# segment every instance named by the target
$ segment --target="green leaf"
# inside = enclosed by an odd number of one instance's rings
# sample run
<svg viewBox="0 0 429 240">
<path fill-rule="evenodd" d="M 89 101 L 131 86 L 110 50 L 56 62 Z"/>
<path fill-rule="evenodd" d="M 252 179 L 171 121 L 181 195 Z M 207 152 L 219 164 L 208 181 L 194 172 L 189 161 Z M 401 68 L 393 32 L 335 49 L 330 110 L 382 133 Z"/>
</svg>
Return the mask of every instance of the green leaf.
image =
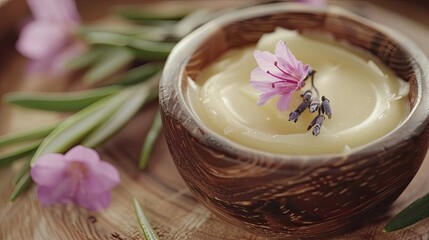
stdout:
<svg viewBox="0 0 429 240">
<path fill-rule="evenodd" d="M 121 17 L 129 20 L 146 22 L 150 21 L 163 20 L 168 20 L 172 21 L 179 20 L 188 14 L 189 10 L 184 9 L 181 11 L 176 9 L 169 11 L 166 8 L 160 9 L 149 8 L 145 7 L 145 8 L 133 6 L 128 6 L 122 7 L 116 9 L 115 13 Z"/>
<path fill-rule="evenodd" d="M 102 31 L 88 31 L 90 32 L 85 32 L 82 37 L 91 45 L 97 44 L 102 45 L 109 46 L 125 47 L 127 44 L 129 36 L 122 34 L 110 32 Z"/>
<path fill-rule="evenodd" d="M 14 188 L 11 194 L 10 199 L 12 201 L 16 200 L 16 198 L 30 186 L 31 182 L 30 169 L 30 164 L 28 160 L 21 168 L 18 173 L 14 176 L 13 183 Z"/>
<path fill-rule="evenodd" d="M 5 96 L 5 102 L 16 105 L 23 107 L 42 110 L 62 112 L 71 112 L 80 110 L 97 101 L 105 97 L 113 94 L 118 92 L 121 88 L 117 86 L 108 86 L 110 87 L 105 87 L 88 90 L 78 91 L 72 92 L 50 93 L 32 93 L 18 92 L 7 94 Z"/>
<path fill-rule="evenodd" d="M 149 41 L 141 39 L 135 38 L 130 38 L 127 45 L 132 52 L 134 53 L 137 58 L 144 60 L 165 60 L 175 45 L 175 43 L 165 42 L 159 42 Z"/>
<path fill-rule="evenodd" d="M 119 47 L 127 47 L 134 55 L 136 57 L 143 60 L 165 60 L 176 43 L 166 42 L 151 41 L 142 39 L 135 36 L 130 36 L 122 34 L 106 32 L 87 32 L 84 37 L 86 41 L 90 44 L 96 44 L 109 45 Z"/>
<path fill-rule="evenodd" d="M 417 200 L 404 209 L 388 222 L 384 229 L 385 232 L 390 232 L 398 230 L 409 226 L 429 216 L 429 193 Z"/>
<path fill-rule="evenodd" d="M 133 201 L 134 210 L 135 210 L 139 223 L 140 226 L 143 232 L 144 236 L 146 240 L 159 240 L 159 238 L 149 222 L 142 209 L 140 204 L 136 198 L 134 198 Z"/>
<path fill-rule="evenodd" d="M 164 65 L 163 63 L 148 63 L 141 66 L 132 69 L 128 71 L 115 82 L 115 84 L 124 86 L 131 85 L 145 81 L 153 76 L 160 71 L 161 71 Z"/>
<path fill-rule="evenodd" d="M 27 146 L 22 147 L 12 151 L 13 152 L 9 152 L 1 154 L 0 155 L 0 167 L 3 166 L 7 165 L 11 163 L 16 160 L 29 156 L 30 156 L 35 153 L 36 150 L 40 144 L 40 142 L 36 142 L 38 143 L 34 143 Z"/>
<path fill-rule="evenodd" d="M 93 84 L 105 79 L 110 76 L 116 73 L 125 67 L 132 62 L 134 58 L 132 53 L 128 49 L 121 47 L 112 47 L 106 50 L 105 50 L 100 61 L 99 61 L 89 69 L 83 77 L 84 81 L 89 84 Z"/>
<path fill-rule="evenodd" d="M 153 99 L 157 94 L 152 93 L 157 93 L 159 78 L 154 78 L 152 81 L 143 83 L 128 90 L 128 96 L 127 100 L 123 102 L 122 106 L 106 121 L 94 130 L 83 140 L 82 145 L 89 147 L 93 147 L 98 145 L 103 142 L 111 136 L 122 128 L 138 111 L 145 103 Z"/>
<path fill-rule="evenodd" d="M 144 141 L 140 158 L 139 164 L 139 168 L 143 170 L 146 166 L 148 161 L 149 156 L 152 151 L 154 145 L 161 131 L 162 127 L 161 117 L 159 112 L 158 111 L 149 131 Z"/>
<path fill-rule="evenodd" d="M 127 91 L 121 91 L 121 92 L 111 97 L 107 97 L 95 103 L 73 115 L 63 122 L 48 135 L 43 141 L 31 160 L 31 165 L 34 165 L 35 161 L 42 155 L 48 153 L 62 153 L 66 151 L 71 147 L 78 143 L 95 128 L 107 120 L 123 103 L 127 97 Z"/>
<path fill-rule="evenodd" d="M 106 49 L 105 47 L 101 46 L 95 46 L 97 47 L 93 47 L 88 51 L 74 58 L 67 62 L 66 67 L 69 70 L 74 71 L 82 69 L 88 67 L 94 63 L 99 59 L 100 59 Z"/>
<path fill-rule="evenodd" d="M 9 145 L 26 141 L 31 140 L 43 138 L 47 136 L 58 124 L 54 124 L 48 126 L 23 132 L 18 133 L 14 133 L 1 136 L 0 137 L 0 147 L 8 146 Z"/>
</svg>

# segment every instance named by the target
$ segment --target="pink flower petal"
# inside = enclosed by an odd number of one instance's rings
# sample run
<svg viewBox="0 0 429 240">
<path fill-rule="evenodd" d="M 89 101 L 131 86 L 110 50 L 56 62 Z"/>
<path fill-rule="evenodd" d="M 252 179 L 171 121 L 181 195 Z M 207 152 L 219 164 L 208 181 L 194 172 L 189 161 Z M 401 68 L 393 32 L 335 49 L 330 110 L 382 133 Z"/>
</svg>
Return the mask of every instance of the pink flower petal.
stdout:
<svg viewBox="0 0 429 240">
<path fill-rule="evenodd" d="M 43 205 L 49 205 L 55 203 L 65 203 L 72 202 L 71 195 L 72 192 L 75 187 L 75 183 L 72 178 L 65 178 L 62 180 L 55 183 L 57 184 L 48 187 L 39 185 L 37 189 L 37 195 L 39 200 L 42 204 Z"/>
<path fill-rule="evenodd" d="M 85 180 L 85 184 L 81 186 L 83 192 L 94 194 L 99 194 L 103 192 L 107 191 L 111 189 L 120 183 L 120 176 L 118 170 L 114 166 L 107 162 L 100 161 L 97 165 L 89 170 L 87 178 Z"/>
<path fill-rule="evenodd" d="M 285 42 L 280 40 L 276 43 L 275 54 L 280 61 L 281 59 L 281 63 L 285 66 L 292 66 L 290 67 L 292 68 L 287 70 L 297 69 L 297 65 L 296 64 L 297 60 L 295 57 L 287 47 L 285 43 Z"/>
<path fill-rule="evenodd" d="M 17 42 L 16 46 L 19 52 L 26 57 L 35 60 L 45 58 L 64 45 L 67 38 L 67 33 L 60 27 L 56 24 L 44 21 L 33 21 L 24 26 L 24 27 L 21 31 L 20 36 Z"/>
<path fill-rule="evenodd" d="M 262 105 L 264 104 L 269 100 L 278 94 L 278 92 L 276 91 L 271 91 L 273 92 L 268 92 L 261 94 L 259 99 L 257 103 L 257 105 Z"/>
<path fill-rule="evenodd" d="M 99 165 L 100 159 L 99 155 L 95 150 L 78 145 L 69 150 L 64 156 L 65 156 L 65 160 L 68 162 L 81 162 L 87 165 L 89 169 L 91 169 Z"/>
<path fill-rule="evenodd" d="M 67 165 L 64 160 L 64 156 L 60 154 L 53 153 L 51 154 L 47 154 L 41 157 L 36 161 L 34 166 L 32 166 L 30 173 L 32 178 L 34 182 L 40 186 L 54 186 L 64 178 L 67 174 L 66 169 Z"/>
<path fill-rule="evenodd" d="M 278 82 L 281 80 L 280 79 L 268 74 L 258 67 L 253 70 L 251 74 L 251 78 L 250 82 L 254 88 L 260 91 L 271 91 L 269 90 L 273 88 L 273 83 Z M 291 86 L 295 87 L 298 83 L 292 83 L 292 82 L 296 82 L 296 79 L 288 77 L 289 76 L 282 76 L 285 81 L 281 81 L 281 85 L 280 86 Z M 274 87 L 278 87 L 279 85 L 274 84 Z M 289 80 L 290 82 L 286 82 L 286 80 Z"/>
<path fill-rule="evenodd" d="M 287 93 L 289 94 L 283 94 L 280 98 L 277 103 L 277 107 L 279 111 L 284 111 L 288 109 L 289 107 L 290 102 L 292 93 Z"/>
<path fill-rule="evenodd" d="M 269 71 L 278 75 L 279 71 L 274 65 L 274 61 L 275 63 L 277 61 L 277 57 L 273 54 L 267 51 L 263 51 L 255 50 L 254 53 L 254 57 L 259 66 L 265 73 L 268 71 Z"/>
<path fill-rule="evenodd" d="M 74 201 L 74 202 L 80 206 L 89 210 L 94 211 L 107 208 L 109 205 L 111 201 L 111 195 L 110 191 L 106 191 L 98 194 L 80 193 L 75 196 Z"/>
<path fill-rule="evenodd" d="M 52 22 L 56 22 L 58 24 L 63 24 L 65 23 L 70 24 L 77 23 L 80 19 L 79 14 L 77 10 L 75 2 L 72 0 L 27 0 L 28 3 L 34 17 L 38 20 L 44 20 Z"/>
</svg>

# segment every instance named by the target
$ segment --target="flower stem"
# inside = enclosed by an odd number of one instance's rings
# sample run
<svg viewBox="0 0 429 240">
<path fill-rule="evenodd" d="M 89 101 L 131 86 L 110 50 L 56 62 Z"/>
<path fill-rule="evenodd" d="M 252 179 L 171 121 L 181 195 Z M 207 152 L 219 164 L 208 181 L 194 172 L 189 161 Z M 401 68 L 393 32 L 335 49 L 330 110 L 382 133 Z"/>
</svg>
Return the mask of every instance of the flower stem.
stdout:
<svg viewBox="0 0 429 240">
<path fill-rule="evenodd" d="M 320 95 L 318 90 L 315 85 L 314 80 L 314 76 L 316 72 L 315 70 L 312 70 L 310 74 L 311 78 L 311 89 L 313 89 L 315 91 L 316 95 L 316 99 L 319 99 L 320 97 Z"/>
</svg>

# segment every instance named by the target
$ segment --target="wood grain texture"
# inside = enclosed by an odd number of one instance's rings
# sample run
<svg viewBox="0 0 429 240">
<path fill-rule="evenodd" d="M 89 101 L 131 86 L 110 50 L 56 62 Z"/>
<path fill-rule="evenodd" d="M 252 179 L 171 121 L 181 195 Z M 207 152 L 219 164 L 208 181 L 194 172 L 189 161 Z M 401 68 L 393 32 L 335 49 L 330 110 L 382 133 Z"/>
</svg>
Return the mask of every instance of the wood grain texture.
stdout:
<svg viewBox="0 0 429 240">
<path fill-rule="evenodd" d="M 161 239 L 176 239 L 185 240 L 202 239 L 206 240 L 219 239 L 230 239 L 257 240 L 266 238 L 256 236 L 226 223 L 197 202 L 180 176 L 168 152 L 164 137 L 158 140 L 147 170 L 142 172 L 137 169 L 137 161 L 142 139 L 148 128 L 157 106 L 153 104 L 150 108 L 143 111 L 113 139 L 98 149 L 103 158 L 119 168 L 122 180 L 121 185 L 113 190 L 112 206 L 104 212 L 93 213 L 70 206 L 56 206 L 45 208 L 39 205 L 33 188 L 15 202 L 9 202 L 10 186 L 13 174 L 17 170 L 15 165 L 11 168 L 0 168 L 0 239 L 4 240 L 38 239 L 46 240 L 55 239 L 69 240 L 82 239 L 143 239 L 132 208 L 132 199 L 135 195 L 140 201 L 148 217 Z M 429 220 L 425 220 L 415 226 L 394 233 L 386 234 L 381 231 L 387 220 L 412 201 L 429 191 L 427 172 L 429 171 L 429 160 L 427 156 L 425 161 L 415 178 L 395 203 L 386 211 L 372 218 L 364 218 L 360 227 L 335 239 L 353 240 L 368 239 L 395 239 L 399 240 L 416 239 L 427 239 L 429 235 Z M 52 91 L 68 89 L 73 80 L 64 82 L 63 79 L 34 76 L 25 77 L 24 72 L 26 61 L 13 51 L 13 41 L 2 41 L 0 52 L 0 96 L 8 91 L 23 90 L 45 90 Z M 0 133 L 32 128 L 59 119 L 61 115 L 26 110 L 0 104 Z M 410 32 L 409 37 L 425 48 L 429 30 L 429 25 L 416 24 L 408 19 L 372 6 L 359 3 L 352 7 L 371 18 L 377 18 L 400 30 Z M 81 4 L 81 8 L 85 8 L 85 4 Z M 429 55 L 427 47 L 425 53 Z"/>
</svg>

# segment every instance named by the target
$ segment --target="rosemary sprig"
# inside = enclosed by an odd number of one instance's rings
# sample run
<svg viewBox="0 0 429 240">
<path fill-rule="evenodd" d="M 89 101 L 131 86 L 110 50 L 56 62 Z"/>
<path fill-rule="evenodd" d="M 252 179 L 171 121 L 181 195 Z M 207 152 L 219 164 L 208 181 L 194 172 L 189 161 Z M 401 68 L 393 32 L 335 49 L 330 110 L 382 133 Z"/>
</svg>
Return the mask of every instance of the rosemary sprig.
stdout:
<svg viewBox="0 0 429 240">
<path fill-rule="evenodd" d="M 155 231 L 153 229 L 147 218 L 144 213 L 142 209 L 140 204 L 136 198 L 133 199 L 133 204 L 135 212 L 137 216 L 139 223 L 140 226 L 143 232 L 144 236 L 146 240 L 159 240 L 159 238 Z"/>
<path fill-rule="evenodd" d="M 109 119 L 99 126 L 94 130 L 83 140 L 82 145 L 89 147 L 94 147 L 100 144 L 122 128 L 145 104 L 153 100 L 157 96 L 157 92 L 159 80 L 159 75 L 158 77 L 154 77 L 151 81 L 142 83 L 129 90 L 129 97 L 115 113 Z"/>
<path fill-rule="evenodd" d="M 98 126 L 108 119 L 118 108 L 122 106 L 122 103 L 126 100 L 128 93 L 127 91 L 121 91 L 121 92 L 111 97 L 105 98 L 93 104 L 77 113 L 64 121 L 45 138 L 31 160 L 31 165 L 33 165 L 40 156 L 47 153 L 60 153 L 64 152 L 79 142 L 96 127 Z"/>
<path fill-rule="evenodd" d="M 113 134 L 129 121 L 141 107 L 145 103 L 157 96 L 159 77 L 155 77 L 150 81 L 144 82 L 140 85 L 132 88 L 126 88 L 115 95 L 106 97 L 92 104 L 68 118 L 57 126 L 42 142 L 32 157 L 30 163 L 33 164 L 41 156 L 47 153 L 62 153 L 66 151 L 75 144 L 81 142 L 88 147 L 95 147 Z M 15 186 L 11 196 L 13 201 L 31 182 L 30 174 L 24 174 Z"/>
<path fill-rule="evenodd" d="M 114 96 L 105 98 L 80 111 L 61 123 L 44 139 L 31 159 L 30 165 L 34 164 L 37 159 L 44 154 L 57 152 L 58 153 L 64 152 L 80 141 L 96 127 L 102 123 L 118 109 L 126 98 L 128 92 L 122 91 Z M 13 200 L 31 184 L 31 178 L 29 172 L 28 172 L 19 179 L 12 192 L 10 199 Z"/>
<path fill-rule="evenodd" d="M 127 65 L 131 63 L 134 59 L 132 52 L 125 48 L 121 47 L 112 46 L 106 49 L 102 55 L 100 60 L 95 63 L 85 74 L 83 77 L 84 82 L 88 84 L 93 84 L 105 79 L 110 76 L 124 69 Z"/>
</svg>

